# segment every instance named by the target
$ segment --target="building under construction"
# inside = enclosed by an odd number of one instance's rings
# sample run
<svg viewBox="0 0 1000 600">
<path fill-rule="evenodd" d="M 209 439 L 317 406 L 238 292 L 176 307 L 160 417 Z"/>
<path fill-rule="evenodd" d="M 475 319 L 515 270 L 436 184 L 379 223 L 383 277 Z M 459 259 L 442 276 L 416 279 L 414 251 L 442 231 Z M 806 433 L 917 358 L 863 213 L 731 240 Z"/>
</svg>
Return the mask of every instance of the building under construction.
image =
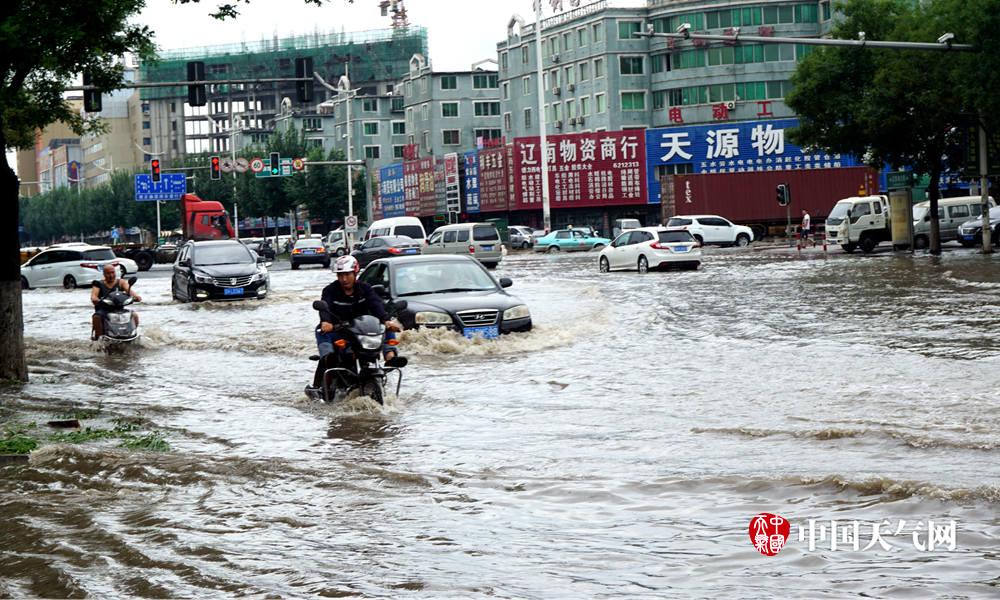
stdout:
<svg viewBox="0 0 1000 600">
<path fill-rule="evenodd" d="M 163 52 L 158 61 L 141 65 L 141 80 L 152 82 L 186 81 L 188 61 L 205 62 L 205 79 L 209 81 L 286 78 L 295 77 L 296 58 L 312 57 L 315 71 L 327 82 L 335 84 L 341 75 L 347 74 L 360 95 L 382 95 L 392 93 L 395 85 L 408 71 L 410 58 L 415 54 L 427 54 L 427 33 L 423 27 L 410 27 L 350 33 L 322 33 L 248 43 L 223 45 Z M 291 108 L 311 111 L 334 94 L 317 83 L 314 96 L 306 106 L 297 102 L 295 82 L 289 81 L 242 84 L 216 84 L 207 86 L 207 104 L 199 107 L 188 106 L 186 86 L 144 88 L 136 101 L 140 103 L 142 147 L 147 154 L 171 161 L 190 153 L 228 153 L 230 148 L 265 142 L 272 129 L 270 123 L 281 110 L 282 102 L 291 103 Z"/>
</svg>

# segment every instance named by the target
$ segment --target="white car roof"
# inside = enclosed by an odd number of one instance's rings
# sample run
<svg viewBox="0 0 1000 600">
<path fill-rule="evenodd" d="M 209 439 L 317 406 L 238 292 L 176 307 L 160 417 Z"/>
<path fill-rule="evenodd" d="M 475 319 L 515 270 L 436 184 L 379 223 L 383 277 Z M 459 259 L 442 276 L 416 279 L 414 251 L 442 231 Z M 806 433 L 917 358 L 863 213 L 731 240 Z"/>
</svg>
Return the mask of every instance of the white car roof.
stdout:
<svg viewBox="0 0 1000 600">
<path fill-rule="evenodd" d="M 693 219 L 708 218 L 725 218 L 718 215 L 711 215 L 703 214 L 701 215 L 676 215 L 670 218 L 684 218 L 688 219 L 695 218 Z M 725 219 L 728 220 L 730 219 Z"/>
<path fill-rule="evenodd" d="M 47 247 L 44 251 L 57 250 L 74 250 L 78 251 L 101 250 L 111 250 L 110 246 L 99 246 L 82 243 L 74 243 L 70 244 L 60 244 Z"/>
</svg>

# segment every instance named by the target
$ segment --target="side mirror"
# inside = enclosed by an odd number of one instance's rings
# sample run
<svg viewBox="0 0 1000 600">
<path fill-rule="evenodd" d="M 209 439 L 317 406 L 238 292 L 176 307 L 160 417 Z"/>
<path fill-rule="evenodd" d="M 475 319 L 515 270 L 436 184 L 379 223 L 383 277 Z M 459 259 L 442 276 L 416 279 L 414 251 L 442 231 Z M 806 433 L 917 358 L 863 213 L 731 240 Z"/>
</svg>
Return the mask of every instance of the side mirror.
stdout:
<svg viewBox="0 0 1000 600">
<path fill-rule="evenodd" d="M 408 307 L 408 302 L 404 299 L 402 300 L 398 300 L 393 303 L 393 308 L 395 312 L 398 312 L 404 310 Z"/>
<path fill-rule="evenodd" d="M 387 292 L 385 287 L 381 284 L 372 285 L 372 290 L 379 296 L 383 298 L 387 296 Z"/>
<path fill-rule="evenodd" d="M 929 215 L 925 215 L 924 220 L 925 222 L 929 222 L 930 221 L 930 217 Z"/>
<path fill-rule="evenodd" d="M 271 267 L 273 264 L 274 263 L 269 261 L 263 263 L 264 267 L 267 268 Z"/>
<path fill-rule="evenodd" d="M 189 259 L 179 261 L 178 265 L 184 267 L 190 267 L 191 263 Z"/>
<path fill-rule="evenodd" d="M 507 277 L 502 277 L 499 281 L 500 285 L 502 288 L 506 288 L 510 287 L 514 284 L 513 283 L 511 279 Z"/>
<path fill-rule="evenodd" d="M 136 283 L 137 279 L 138 278 L 134 276 L 128 278 L 127 281 L 130 287 L 134 285 Z"/>
<path fill-rule="evenodd" d="M 313 302 L 312 306 L 314 310 L 318 311 L 322 311 L 329 312 L 329 307 L 325 301 L 319 300 Z"/>
<path fill-rule="evenodd" d="M 265 258 L 262 256 L 257 255 L 259 256 L 256 257 L 256 261 L 258 264 L 263 263 L 265 262 Z"/>
</svg>

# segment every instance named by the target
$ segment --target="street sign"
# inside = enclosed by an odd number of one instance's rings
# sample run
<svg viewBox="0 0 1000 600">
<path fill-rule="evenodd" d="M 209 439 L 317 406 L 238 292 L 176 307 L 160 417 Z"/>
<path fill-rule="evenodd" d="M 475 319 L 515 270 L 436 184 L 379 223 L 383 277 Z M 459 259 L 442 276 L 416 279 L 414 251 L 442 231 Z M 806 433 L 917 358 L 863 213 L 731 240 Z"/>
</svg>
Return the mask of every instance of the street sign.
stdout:
<svg viewBox="0 0 1000 600">
<path fill-rule="evenodd" d="M 977 125 L 973 124 L 965 127 L 963 131 L 963 175 L 970 177 L 976 177 L 980 176 L 979 153 L 979 134 Z M 988 176 L 1000 176 L 1000 133 L 995 132 L 987 137 L 987 163 Z"/>
<path fill-rule="evenodd" d="M 220 164 L 220 168 L 222 172 L 228 173 L 232 172 L 234 168 L 234 161 L 230 158 L 226 157 L 221 159 Z"/>
<path fill-rule="evenodd" d="M 358 217 L 355 215 L 350 215 L 345 218 L 345 231 L 349 233 L 356 233 L 358 229 Z"/>
<path fill-rule="evenodd" d="M 304 169 L 304 160 L 300 158 L 296 158 L 292 160 L 292 168 L 296 171 L 300 171 Z"/>
<path fill-rule="evenodd" d="M 459 174 L 458 157 L 457 153 L 449 153 L 444 155 L 444 166 L 446 197 L 446 205 L 448 212 L 457 213 L 461 212 L 459 181 Z"/>
<path fill-rule="evenodd" d="M 900 189 L 912 187 L 914 182 L 913 173 L 909 171 L 899 171 L 895 172 L 888 172 L 886 175 L 886 185 L 888 189 Z"/>
<path fill-rule="evenodd" d="M 162 173 L 159 182 L 153 182 L 150 174 L 136 174 L 134 178 L 135 201 L 178 201 L 183 194 L 187 193 L 186 186 L 186 177 L 184 173 Z"/>
<path fill-rule="evenodd" d="M 253 159 L 256 160 L 261 160 L 263 165 L 261 171 L 255 171 L 256 177 L 260 178 L 281 177 L 291 176 L 293 173 L 293 159 L 289 158 L 280 158 L 279 167 L 279 175 L 273 175 L 272 172 L 270 159 Z M 252 167 L 254 163 L 252 161 L 251 166 Z"/>
<path fill-rule="evenodd" d="M 247 159 L 242 157 L 240 157 L 235 160 L 234 168 L 237 173 L 245 173 L 249 167 L 249 163 Z"/>
<path fill-rule="evenodd" d="M 250 170 L 254 173 L 261 173 L 264 169 L 265 165 L 263 159 L 259 158 L 254 158 L 249 162 Z"/>
</svg>

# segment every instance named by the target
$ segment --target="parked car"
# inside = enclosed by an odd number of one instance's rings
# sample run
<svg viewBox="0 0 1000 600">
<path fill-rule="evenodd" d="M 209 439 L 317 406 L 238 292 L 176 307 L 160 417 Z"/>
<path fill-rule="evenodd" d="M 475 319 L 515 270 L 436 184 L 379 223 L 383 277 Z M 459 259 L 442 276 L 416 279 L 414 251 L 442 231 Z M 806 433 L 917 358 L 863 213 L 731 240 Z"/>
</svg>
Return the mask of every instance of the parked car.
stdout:
<svg viewBox="0 0 1000 600">
<path fill-rule="evenodd" d="M 961 224 L 957 231 L 959 242 L 966 247 L 971 247 L 978 244 L 982 245 L 982 233 L 983 221 L 981 216 L 971 219 Z M 991 242 L 994 244 L 1000 244 L 1000 207 L 995 207 L 989 210 L 989 217 L 991 228 Z"/>
<path fill-rule="evenodd" d="M 325 238 L 324 243 L 327 253 L 334 256 L 342 256 L 348 253 L 346 232 L 343 228 L 339 228 L 329 232 Z M 358 236 L 354 236 L 354 239 L 358 239 Z"/>
<path fill-rule="evenodd" d="M 534 251 L 539 252 L 580 251 L 588 251 L 594 249 L 600 249 L 610 244 L 611 240 L 586 234 L 580 228 L 556 230 L 540 238 L 535 241 Z"/>
<path fill-rule="evenodd" d="M 701 262 L 701 249 L 690 232 L 680 228 L 646 227 L 624 232 L 600 253 L 598 261 L 600 271 L 604 273 L 614 270 L 636 270 L 640 273 L 644 273 L 651 269 L 660 269 L 670 267 L 697 269 Z"/>
<path fill-rule="evenodd" d="M 940 198 L 938 202 L 939 230 L 939 238 L 942 243 L 957 240 L 965 246 L 970 247 L 981 242 L 981 230 L 978 243 L 970 239 L 964 239 L 958 234 L 959 227 L 971 220 L 979 222 L 981 229 L 981 196 L 967 196 L 963 197 Z M 925 201 L 913 205 L 912 209 L 913 219 L 913 235 L 915 249 L 923 249 L 929 247 L 931 222 L 930 215 L 930 201 Z M 988 204 L 991 209 L 995 206 L 994 198 L 988 197 Z"/>
<path fill-rule="evenodd" d="M 509 243 L 511 248 L 517 248 L 526 249 L 534 246 L 534 239 L 533 230 L 525 226 L 515 226 L 508 226 L 509 238 Z"/>
<path fill-rule="evenodd" d="M 240 241 L 250 249 L 260 256 L 262 256 L 265 260 L 272 261 L 276 258 L 276 252 L 274 248 L 271 244 L 270 240 L 262 240 L 254 238 L 241 238 Z"/>
<path fill-rule="evenodd" d="M 666 224 L 667 227 L 681 227 L 688 230 L 701 245 L 712 244 L 727 246 L 737 246 L 744 247 L 750 244 L 754 239 L 753 231 L 748 227 L 737 225 L 722 217 L 714 215 L 686 215 L 671 217 Z"/>
<path fill-rule="evenodd" d="M 613 235 L 612 237 L 616 238 L 623 233 L 634 229 L 638 229 L 642 227 L 641 223 L 638 219 L 632 218 L 624 218 L 620 219 L 615 219 L 612 230 Z"/>
<path fill-rule="evenodd" d="M 269 289 L 268 263 L 261 257 L 257 256 L 248 248 L 236 240 L 217 240 L 213 241 L 189 241 L 182 246 L 174 263 L 171 290 L 174 299 L 190 302 L 213 299 L 227 300 L 265 297 Z"/>
<path fill-rule="evenodd" d="M 302 238 L 296 242 L 290 254 L 291 270 L 297 270 L 302 264 L 320 264 L 325 268 L 329 268 L 331 261 L 330 255 L 327 251 L 323 239 L 309 238 Z"/>
<path fill-rule="evenodd" d="M 351 253 L 359 262 L 360 266 L 364 267 L 372 261 L 381 258 L 416 255 L 421 254 L 421 243 L 407 236 L 385 236 L 371 238 L 362 244 L 360 248 Z"/>
<path fill-rule="evenodd" d="M 502 259 L 502 247 L 499 233 L 494 225 L 490 223 L 463 223 L 441 226 L 432 233 L 423 249 L 422 254 L 459 254 L 472 256 L 489 268 L 495 268 Z"/>
<path fill-rule="evenodd" d="M 22 290 L 37 287 L 62 286 L 67 289 L 88 285 L 94 280 L 101 278 L 104 266 L 109 263 L 115 265 L 121 277 L 137 273 L 138 267 L 134 260 L 117 257 L 109 247 L 80 244 L 54 246 L 35 255 L 22 265 L 20 269 Z"/>
<path fill-rule="evenodd" d="M 529 331 L 532 327 L 530 310 L 521 300 L 505 291 L 513 282 L 505 277 L 498 281 L 477 261 L 468 256 L 440 255 L 403 257 L 396 259 L 380 259 L 373 262 L 361 273 L 360 280 L 380 287 L 386 299 L 392 301 L 406 299 L 407 307 L 396 315 L 405 328 L 442 327 L 454 330 L 468 337 L 497 338 L 500 334 L 518 331 Z"/>
</svg>

